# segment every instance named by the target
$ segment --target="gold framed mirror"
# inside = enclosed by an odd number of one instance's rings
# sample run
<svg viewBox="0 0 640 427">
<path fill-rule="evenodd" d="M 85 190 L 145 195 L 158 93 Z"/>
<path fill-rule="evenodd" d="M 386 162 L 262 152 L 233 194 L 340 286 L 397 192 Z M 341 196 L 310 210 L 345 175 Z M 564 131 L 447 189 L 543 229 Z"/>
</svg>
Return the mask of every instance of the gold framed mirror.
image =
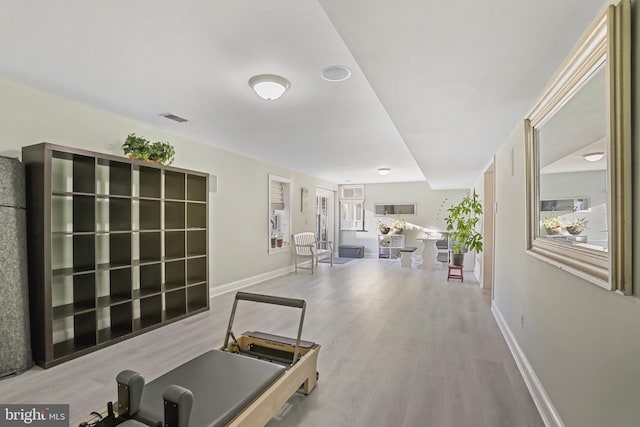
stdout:
<svg viewBox="0 0 640 427">
<path fill-rule="evenodd" d="M 605 288 L 630 295 L 632 291 L 631 227 L 632 219 L 630 60 L 630 0 L 624 0 L 612 5 L 594 22 L 553 78 L 525 120 L 527 167 L 527 250 L 529 254 Z"/>
</svg>

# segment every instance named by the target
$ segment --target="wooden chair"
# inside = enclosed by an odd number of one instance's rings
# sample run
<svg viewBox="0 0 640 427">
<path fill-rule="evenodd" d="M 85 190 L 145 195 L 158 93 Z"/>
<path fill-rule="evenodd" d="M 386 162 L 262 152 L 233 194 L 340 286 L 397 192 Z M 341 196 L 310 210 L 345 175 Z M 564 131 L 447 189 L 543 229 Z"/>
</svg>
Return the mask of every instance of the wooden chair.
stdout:
<svg viewBox="0 0 640 427">
<path fill-rule="evenodd" d="M 311 272 L 314 273 L 314 266 L 318 266 L 318 260 L 324 258 L 329 257 L 331 266 L 333 265 L 333 256 L 332 241 L 318 241 L 314 232 L 302 232 L 292 235 L 292 241 L 295 253 L 294 252 L 295 271 L 297 272 L 298 268 L 310 269 L 306 267 L 299 266 L 299 259 L 303 260 L 310 259 L 311 261 Z M 321 244 L 326 244 L 329 249 L 322 249 L 318 246 Z"/>
</svg>

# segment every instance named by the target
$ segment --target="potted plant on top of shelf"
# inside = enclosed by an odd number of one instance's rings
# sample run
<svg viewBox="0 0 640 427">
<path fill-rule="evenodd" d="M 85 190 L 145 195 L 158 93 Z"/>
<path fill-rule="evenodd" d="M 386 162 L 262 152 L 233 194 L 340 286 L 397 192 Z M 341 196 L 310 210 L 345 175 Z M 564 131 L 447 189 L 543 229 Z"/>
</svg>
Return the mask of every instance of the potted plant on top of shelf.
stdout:
<svg viewBox="0 0 640 427">
<path fill-rule="evenodd" d="M 560 234 L 562 228 L 562 224 L 560 220 L 557 216 L 553 215 L 544 219 L 541 224 L 545 230 L 547 234 L 551 235 L 555 235 Z"/>
<path fill-rule="evenodd" d="M 175 154 L 175 148 L 167 142 L 163 142 L 159 141 L 152 143 L 148 140 L 142 137 L 136 136 L 135 133 L 130 133 L 127 137 L 122 146 L 123 152 L 129 156 L 129 158 L 158 163 L 165 165 L 169 165 L 173 163 Z"/>
<path fill-rule="evenodd" d="M 378 227 L 381 234 L 385 235 L 389 233 L 391 229 L 389 225 L 381 221 L 378 221 Z"/>
<path fill-rule="evenodd" d="M 452 248 L 452 265 L 463 266 L 464 254 L 469 251 L 473 251 L 479 253 L 483 251 L 482 235 L 475 228 L 483 212 L 482 205 L 478 199 L 478 195 L 474 192 L 473 196 L 467 196 L 458 204 L 448 209 L 449 214 L 445 219 Z"/>
<path fill-rule="evenodd" d="M 584 218 L 584 217 L 582 218 L 577 218 L 566 226 L 566 228 L 567 232 L 573 235 L 576 235 L 582 233 L 588 222 L 589 221 Z"/>
<path fill-rule="evenodd" d="M 407 227 L 406 221 L 404 219 L 400 218 L 394 221 L 391 226 L 392 230 L 392 234 L 402 234 L 403 232 Z"/>
</svg>

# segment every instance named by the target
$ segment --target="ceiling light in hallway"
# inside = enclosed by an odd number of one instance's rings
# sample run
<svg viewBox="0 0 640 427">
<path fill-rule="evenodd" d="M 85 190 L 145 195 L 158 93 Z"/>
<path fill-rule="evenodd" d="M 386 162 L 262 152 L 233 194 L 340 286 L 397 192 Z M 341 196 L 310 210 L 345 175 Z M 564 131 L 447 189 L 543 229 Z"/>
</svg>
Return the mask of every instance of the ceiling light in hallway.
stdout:
<svg viewBox="0 0 640 427">
<path fill-rule="evenodd" d="M 290 87 L 289 81 L 283 77 L 275 75 L 265 74 L 260 75 L 256 75 L 249 80 L 249 84 L 259 97 L 265 100 L 275 100 L 282 96 Z"/>
<path fill-rule="evenodd" d="M 389 174 L 391 170 L 390 168 L 378 168 L 377 171 L 381 176 L 385 176 Z"/>
<path fill-rule="evenodd" d="M 604 157 L 604 153 L 602 152 L 594 152 L 592 153 L 588 153 L 583 155 L 583 158 L 587 161 L 591 162 L 595 162 L 603 158 Z"/>
</svg>

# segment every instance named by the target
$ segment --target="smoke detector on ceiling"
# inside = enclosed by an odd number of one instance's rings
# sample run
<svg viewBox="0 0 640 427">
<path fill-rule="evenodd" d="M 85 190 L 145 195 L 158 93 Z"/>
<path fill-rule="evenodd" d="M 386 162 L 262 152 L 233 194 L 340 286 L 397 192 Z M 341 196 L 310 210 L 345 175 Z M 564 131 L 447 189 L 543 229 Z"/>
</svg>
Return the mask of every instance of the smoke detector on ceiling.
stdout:
<svg viewBox="0 0 640 427">
<path fill-rule="evenodd" d="M 346 80 L 351 76 L 351 70 L 344 66 L 331 66 L 324 69 L 322 73 L 322 77 L 326 80 L 332 82 L 338 82 Z"/>
</svg>

